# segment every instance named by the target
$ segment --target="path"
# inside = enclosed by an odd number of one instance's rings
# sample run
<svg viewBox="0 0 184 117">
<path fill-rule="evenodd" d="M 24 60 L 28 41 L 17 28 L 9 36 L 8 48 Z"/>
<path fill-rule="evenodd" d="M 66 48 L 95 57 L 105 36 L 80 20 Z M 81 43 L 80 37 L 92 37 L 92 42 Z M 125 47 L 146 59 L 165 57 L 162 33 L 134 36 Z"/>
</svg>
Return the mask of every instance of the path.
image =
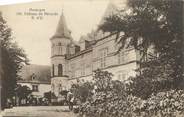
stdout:
<svg viewBox="0 0 184 117">
<path fill-rule="evenodd" d="M 26 106 L 24 107 L 12 107 L 14 108 L 4 110 L 1 114 L 2 117 L 77 117 L 77 115 L 72 112 L 70 112 L 67 106 Z"/>
</svg>

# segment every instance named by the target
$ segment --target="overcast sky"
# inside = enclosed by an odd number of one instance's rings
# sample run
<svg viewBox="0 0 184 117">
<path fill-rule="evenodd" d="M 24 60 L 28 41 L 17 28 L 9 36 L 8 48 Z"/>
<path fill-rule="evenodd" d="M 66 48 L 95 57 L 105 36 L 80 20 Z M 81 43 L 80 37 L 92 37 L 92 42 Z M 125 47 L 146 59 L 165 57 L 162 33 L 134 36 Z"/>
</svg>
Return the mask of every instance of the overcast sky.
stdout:
<svg viewBox="0 0 184 117">
<path fill-rule="evenodd" d="M 3 16 L 7 22 L 10 28 L 11 27 L 13 31 L 13 35 L 20 46 L 24 49 L 27 54 L 29 59 L 32 60 L 29 62 L 33 64 L 50 65 L 50 42 L 49 38 L 54 34 L 58 23 L 58 21 L 63 9 L 67 24 L 69 28 L 72 32 L 72 36 L 74 40 L 79 40 L 80 36 L 89 33 L 93 28 L 94 30 L 100 21 L 110 0 L 51 0 L 47 1 L 27 3 L 21 4 L 4 6 L 0 6 L 0 10 L 2 11 L 3 15 Z M 47 16 L 43 16 L 43 20 L 35 19 L 31 19 L 31 16 L 19 15 L 16 14 L 20 13 L 29 12 L 29 9 L 45 9 L 45 12 L 58 14 L 59 15 Z"/>
</svg>

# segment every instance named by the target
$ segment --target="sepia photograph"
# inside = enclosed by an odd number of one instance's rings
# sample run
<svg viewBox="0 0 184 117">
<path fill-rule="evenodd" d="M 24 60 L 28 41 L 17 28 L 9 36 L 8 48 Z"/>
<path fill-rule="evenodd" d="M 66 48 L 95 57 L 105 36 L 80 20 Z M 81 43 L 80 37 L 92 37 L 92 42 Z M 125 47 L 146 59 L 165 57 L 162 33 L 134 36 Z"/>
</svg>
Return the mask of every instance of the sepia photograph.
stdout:
<svg viewBox="0 0 184 117">
<path fill-rule="evenodd" d="M 46 0 L 36 1 L 28 2 L 5 4 L 0 5 L 0 117 L 184 117 L 184 16 L 184 0 Z"/>
</svg>

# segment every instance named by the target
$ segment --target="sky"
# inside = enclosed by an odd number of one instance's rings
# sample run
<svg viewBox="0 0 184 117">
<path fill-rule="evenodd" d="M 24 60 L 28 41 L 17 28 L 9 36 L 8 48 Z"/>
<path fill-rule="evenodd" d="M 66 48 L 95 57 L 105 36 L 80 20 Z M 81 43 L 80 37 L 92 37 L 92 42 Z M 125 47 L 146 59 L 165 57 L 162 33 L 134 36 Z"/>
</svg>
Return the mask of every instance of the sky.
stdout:
<svg viewBox="0 0 184 117">
<path fill-rule="evenodd" d="M 50 65 L 50 58 L 51 54 L 50 39 L 54 34 L 58 23 L 59 17 L 63 11 L 65 17 L 68 28 L 71 30 L 73 39 L 77 41 L 81 36 L 91 32 L 91 30 L 96 28 L 102 17 L 108 4 L 109 4 L 110 0 L 45 0 L 43 1 L 25 3 L 10 5 L 0 6 L 0 11 L 2 11 L 3 16 L 9 26 L 12 30 L 14 39 L 18 44 L 19 46 L 23 48 L 28 56 L 31 64 Z M 41 20 L 38 14 L 39 12 L 45 13 L 43 12 L 49 13 L 49 15 L 42 15 Z M 36 13 L 37 15 L 32 19 L 33 13 Z M 29 14 L 32 13 L 32 15 Z"/>
</svg>

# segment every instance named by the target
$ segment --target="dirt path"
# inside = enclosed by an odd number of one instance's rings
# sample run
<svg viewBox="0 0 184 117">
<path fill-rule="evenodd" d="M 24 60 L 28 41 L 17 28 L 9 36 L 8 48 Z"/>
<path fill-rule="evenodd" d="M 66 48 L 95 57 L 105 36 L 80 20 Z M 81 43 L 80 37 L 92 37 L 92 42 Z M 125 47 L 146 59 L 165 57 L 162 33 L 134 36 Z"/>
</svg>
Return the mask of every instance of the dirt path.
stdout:
<svg viewBox="0 0 184 117">
<path fill-rule="evenodd" d="M 69 111 L 68 108 L 69 107 L 55 106 L 45 106 L 41 107 L 35 106 L 30 106 L 28 107 L 15 107 L 11 109 L 6 109 L 3 113 L 3 117 L 77 117 L 77 114 L 73 114 L 75 113 Z"/>
</svg>

